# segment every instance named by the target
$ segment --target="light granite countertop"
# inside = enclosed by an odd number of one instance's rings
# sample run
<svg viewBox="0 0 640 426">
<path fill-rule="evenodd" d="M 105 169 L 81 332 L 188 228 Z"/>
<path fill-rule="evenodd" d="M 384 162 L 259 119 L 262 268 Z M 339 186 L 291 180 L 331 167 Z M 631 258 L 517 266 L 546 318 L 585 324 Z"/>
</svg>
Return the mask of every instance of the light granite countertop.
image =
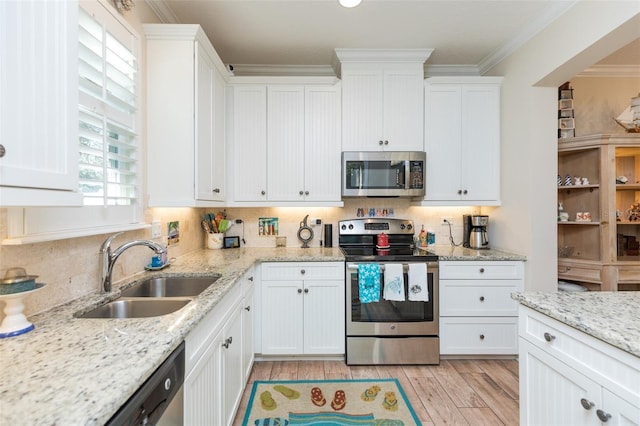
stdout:
<svg viewBox="0 0 640 426">
<path fill-rule="evenodd" d="M 613 292 L 595 292 L 535 292 L 513 293 L 511 297 L 524 305 L 603 341 L 640 358 L 640 292 L 631 291 Z"/>
<path fill-rule="evenodd" d="M 203 250 L 182 256 L 169 267 L 159 271 L 141 273 L 121 283 L 114 283 L 114 291 L 108 294 L 98 292 L 28 318 L 35 326 L 34 330 L 23 335 L 0 340 L 0 423 L 10 425 L 102 425 L 109 419 L 182 341 L 189 332 L 223 297 L 236 283 L 245 271 L 257 262 L 268 261 L 343 261 L 344 257 L 338 248 L 317 249 L 277 248 L 242 248 L 230 250 Z M 165 316 L 135 319 L 82 319 L 74 317 L 75 313 L 87 311 L 119 296 L 121 290 L 144 278 L 151 276 L 168 276 L 172 275 L 205 276 L 219 273 L 221 278 L 183 309 Z"/>
<path fill-rule="evenodd" d="M 511 252 L 493 249 L 481 250 L 466 248 L 461 246 L 441 245 L 436 245 L 427 248 L 427 251 L 431 252 L 439 256 L 439 261 L 525 261 L 527 256 Z"/>
<path fill-rule="evenodd" d="M 113 285 L 115 290 L 108 294 L 96 292 L 29 318 L 35 326 L 34 330 L 23 335 L 0 340 L 0 362 L 2 374 L 0 382 L 0 410 L 2 421 L 12 425 L 96 425 L 105 423 L 183 340 L 186 336 L 227 293 L 250 267 L 258 262 L 273 261 L 343 261 L 344 257 L 338 248 L 303 248 L 244 248 L 229 250 L 200 250 L 180 257 L 171 266 L 160 271 L 143 272 Z M 216 282 L 184 308 L 174 313 L 160 317 L 133 319 L 81 319 L 74 316 L 118 297 L 123 289 L 151 276 L 205 276 L 215 274 L 221 276 Z M 428 248 L 443 260 L 524 260 L 524 256 L 493 250 L 472 250 L 459 247 L 437 246 Z"/>
</svg>

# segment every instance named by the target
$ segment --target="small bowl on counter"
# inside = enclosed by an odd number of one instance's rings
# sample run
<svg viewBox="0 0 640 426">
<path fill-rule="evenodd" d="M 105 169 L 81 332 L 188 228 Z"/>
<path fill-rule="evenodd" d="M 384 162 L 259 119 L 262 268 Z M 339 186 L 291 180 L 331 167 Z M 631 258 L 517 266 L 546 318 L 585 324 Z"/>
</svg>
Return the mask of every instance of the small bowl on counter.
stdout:
<svg viewBox="0 0 640 426">
<path fill-rule="evenodd" d="M 25 268 L 9 268 L 5 274 L 4 278 L 0 279 L 0 295 L 12 294 L 17 293 L 34 290 L 36 286 L 35 280 L 39 277 L 35 275 L 27 275 Z"/>
</svg>

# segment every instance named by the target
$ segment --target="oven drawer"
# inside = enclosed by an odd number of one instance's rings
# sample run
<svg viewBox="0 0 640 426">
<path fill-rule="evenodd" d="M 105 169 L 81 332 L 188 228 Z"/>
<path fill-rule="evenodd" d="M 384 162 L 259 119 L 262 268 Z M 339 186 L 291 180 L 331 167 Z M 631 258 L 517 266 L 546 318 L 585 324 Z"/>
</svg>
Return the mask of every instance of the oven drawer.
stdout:
<svg viewBox="0 0 640 426">
<path fill-rule="evenodd" d="M 267 262 L 262 264 L 261 271 L 261 280 L 279 280 L 283 281 L 296 280 L 329 280 L 344 279 L 344 262 Z"/>
<path fill-rule="evenodd" d="M 445 355 L 514 355 L 518 353 L 518 319 L 511 317 L 506 318 L 498 317 L 457 317 L 453 318 L 443 317 L 440 320 L 440 354 Z"/>
<path fill-rule="evenodd" d="M 519 261 L 441 261 L 439 266 L 440 270 L 440 279 L 471 279 L 475 280 L 496 279 L 522 279 L 523 275 L 523 262 Z"/>
<path fill-rule="evenodd" d="M 522 282 L 518 280 L 503 280 L 483 281 L 479 285 L 478 281 L 466 280 L 440 280 L 440 310 L 441 316 L 516 316 L 518 311 L 518 303 L 511 298 L 511 293 L 518 291 Z"/>
</svg>

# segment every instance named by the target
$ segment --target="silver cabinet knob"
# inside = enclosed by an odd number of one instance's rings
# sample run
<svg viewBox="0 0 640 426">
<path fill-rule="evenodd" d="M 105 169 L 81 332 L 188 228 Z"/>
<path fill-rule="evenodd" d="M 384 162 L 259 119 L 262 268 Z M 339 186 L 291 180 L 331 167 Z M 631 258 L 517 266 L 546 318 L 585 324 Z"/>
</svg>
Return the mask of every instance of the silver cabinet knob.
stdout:
<svg viewBox="0 0 640 426">
<path fill-rule="evenodd" d="M 387 141 L 386 139 L 384 142 L 384 145 L 388 145 L 389 143 L 388 139 Z"/>
<path fill-rule="evenodd" d="M 305 191 L 305 195 L 309 195 L 309 191 Z"/>
<path fill-rule="evenodd" d="M 480 296 L 479 300 L 482 302 L 486 299 L 485 298 L 484 296 Z"/>
<path fill-rule="evenodd" d="M 1 143 L 0 145 L 0 158 L 4 157 L 4 156 L 6 152 L 6 151 L 3 145 Z"/>
<path fill-rule="evenodd" d="M 545 332 L 543 336 L 544 336 L 544 339 L 548 342 L 552 342 L 550 341 L 555 340 L 556 337 L 547 332 Z"/>
<path fill-rule="evenodd" d="M 266 195 L 266 191 L 262 190 L 261 193 L 261 195 Z"/>
<path fill-rule="evenodd" d="M 215 193 L 220 193 L 221 190 L 219 188 L 215 188 L 211 191 Z"/>
<path fill-rule="evenodd" d="M 249 281 L 253 282 L 254 280 L 253 276 L 249 277 L 248 276 L 248 281 Z"/>
<path fill-rule="evenodd" d="M 457 193 L 459 195 L 463 194 L 462 193 L 462 190 L 458 190 Z"/>
<path fill-rule="evenodd" d="M 251 309 L 251 307 L 250 306 L 246 306 L 244 309 L 249 312 Z"/>
<path fill-rule="evenodd" d="M 380 143 L 378 144 L 382 146 L 384 142 L 381 140 L 377 143 Z"/>
<path fill-rule="evenodd" d="M 302 191 L 303 190 L 299 191 L 299 195 L 301 195 L 301 196 L 305 193 Z"/>
<path fill-rule="evenodd" d="M 466 190 L 467 189 L 463 190 L 463 194 L 465 194 L 465 195 L 469 192 Z"/>
<path fill-rule="evenodd" d="M 485 339 L 485 335 L 483 334 L 482 334 L 478 337 L 480 337 L 480 340 L 484 340 Z"/>
<path fill-rule="evenodd" d="M 484 273 L 485 271 L 485 269 L 484 268 L 480 268 L 479 271 L 480 273 Z"/>
<path fill-rule="evenodd" d="M 297 289 L 298 294 L 301 294 L 302 293 L 302 289 Z"/>
<path fill-rule="evenodd" d="M 301 268 L 300 272 L 303 276 L 306 272 L 306 270 L 302 269 Z"/>
<path fill-rule="evenodd" d="M 580 402 L 582 406 L 585 410 L 589 410 L 595 406 L 595 404 L 585 398 L 581 398 Z"/>
<path fill-rule="evenodd" d="M 308 294 L 309 293 L 309 289 L 307 288 L 305 288 L 304 291 L 305 294 Z"/>
<path fill-rule="evenodd" d="M 607 413 L 600 409 L 599 408 L 596 412 L 596 414 L 601 422 L 606 423 L 612 417 L 611 414 Z"/>
</svg>

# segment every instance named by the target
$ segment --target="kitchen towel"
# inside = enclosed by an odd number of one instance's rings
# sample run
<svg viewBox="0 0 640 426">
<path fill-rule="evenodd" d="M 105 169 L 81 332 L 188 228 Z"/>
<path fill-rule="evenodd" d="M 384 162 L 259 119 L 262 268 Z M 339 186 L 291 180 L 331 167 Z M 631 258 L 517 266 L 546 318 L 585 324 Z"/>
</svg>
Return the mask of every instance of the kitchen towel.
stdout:
<svg viewBox="0 0 640 426">
<path fill-rule="evenodd" d="M 381 284 L 380 279 L 380 266 L 376 263 L 363 263 L 358 265 L 359 299 L 361 303 L 370 303 L 379 301 Z"/>
<path fill-rule="evenodd" d="M 408 299 L 411 301 L 422 301 L 426 302 L 429 301 L 428 283 L 427 266 L 425 263 L 409 263 L 408 284 L 408 292 L 409 294 Z"/>
<path fill-rule="evenodd" d="M 396 301 L 404 301 L 405 297 L 403 271 L 403 264 L 393 263 L 395 264 L 385 264 L 384 269 L 385 267 L 385 282 L 383 296 L 385 300 Z"/>
</svg>

